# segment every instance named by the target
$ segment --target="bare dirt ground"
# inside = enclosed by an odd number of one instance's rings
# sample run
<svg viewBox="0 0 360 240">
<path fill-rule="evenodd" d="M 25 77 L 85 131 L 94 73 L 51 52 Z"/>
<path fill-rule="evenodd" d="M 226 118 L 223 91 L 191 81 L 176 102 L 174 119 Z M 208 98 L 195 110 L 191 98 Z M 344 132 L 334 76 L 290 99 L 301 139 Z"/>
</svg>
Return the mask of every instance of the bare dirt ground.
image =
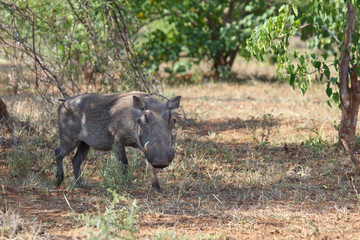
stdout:
<svg viewBox="0 0 360 240">
<path fill-rule="evenodd" d="M 104 159 L 109 158 L 111 154 L 91 152 L 84 171 L 84 178 L 87 183 L 85 188 L 73 188 L 70 160 L 66 162 L 66 180 L 62 188 L 55 187 L 55 166 L 52 150 L 57 144 L 56 130 L 54 126 L 55 110 L 46 114 L 38 113 L 34 105 L 28 113 L 29 105 L 36 103 L 20 98 L 4 98 L 16 123 L 15 131 L 11 133 L 3 129 L 0 141 L 0 205 L 0 233 L 3 238 L 66 239 L 82 239 L 90 237 L 104 239 L 121 237 L 110 231 L 122 233 L 124 238 L 149 239 L 360 239 L 359 178 L 353 172 L 353 167 L 349 159 L 344 153 L 336 151 L 336 126 L 340 121 L 339 109 L 327 107 L 324 89 L 316 85 L 304 96 L 286 85 L 270 84 L 252 81 L 243 85 L 227 84 L 212 84 L 166 88 L 166 96 L 182 95 L 181 104 L 186 115 L 179 111 L 177 132 L 177 147 L 176 158 L 171 166 L 158 173 L 163 190 L 160 194 L 151 189 L 142 156 L 139 152 L 131 150 L 129 157 L 134 170 L 131 181 L 115 182 L 115 186 L 104 183 L 102 172 Z M 16 173 L 16 160 L 28 158 L 32 165 Z M 108 187 L 115 188 L 117 195 L 126 197 L 116 202 L 112 209 L 110 202 L 115 197 L 107 191 Z M 28 120 L 27 114 L 38 120 Z M 95 223 L 90 223 L 90 219 L 95 219 Z M 47 123 L 46 127 L 42 127 L 43 122 Z"/>
</svg>

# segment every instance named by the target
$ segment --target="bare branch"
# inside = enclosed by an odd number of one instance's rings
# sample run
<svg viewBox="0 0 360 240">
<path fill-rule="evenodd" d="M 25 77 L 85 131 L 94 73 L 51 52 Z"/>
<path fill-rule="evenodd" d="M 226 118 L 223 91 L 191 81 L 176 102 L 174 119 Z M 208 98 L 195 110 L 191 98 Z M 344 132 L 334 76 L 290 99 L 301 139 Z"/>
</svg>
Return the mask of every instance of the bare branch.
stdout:
<svg viewBox="0 0 360 240">
<path fill-rule="evenodd" d="M 323 25 L 322 28 L 329 32 L 339 45 L 341 45 L 341 42 L 340 41 L 333 32 Z"/>
</svg>

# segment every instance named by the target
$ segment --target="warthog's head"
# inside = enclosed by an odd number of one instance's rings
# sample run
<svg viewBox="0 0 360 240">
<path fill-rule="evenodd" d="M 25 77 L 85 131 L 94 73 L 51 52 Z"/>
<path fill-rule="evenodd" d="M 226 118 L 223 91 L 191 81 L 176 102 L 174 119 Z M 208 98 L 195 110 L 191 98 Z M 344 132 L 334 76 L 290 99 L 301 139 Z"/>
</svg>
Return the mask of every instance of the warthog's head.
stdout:
<svg viewBox="0 0 360 240">
<path fill-rule="evenodd" d="M 136 124 L 138 125 L 137 130 L 138 146 L 143 150 L 148 161 L 154 168 L 163 168 L 168 166 L 172 161 L 174 157 L 174 136 L 172 132 L 175 122 L 175 120 L 172 116 L 172 110 L 179 108 L 180 100 L 180 96 L 171 99 L 165 104 L 149 104 L 143 100 L 136 96 L 133 96 L 134 103 L 134 107 L 141 110 L 142 114 Z"/>
</svg>

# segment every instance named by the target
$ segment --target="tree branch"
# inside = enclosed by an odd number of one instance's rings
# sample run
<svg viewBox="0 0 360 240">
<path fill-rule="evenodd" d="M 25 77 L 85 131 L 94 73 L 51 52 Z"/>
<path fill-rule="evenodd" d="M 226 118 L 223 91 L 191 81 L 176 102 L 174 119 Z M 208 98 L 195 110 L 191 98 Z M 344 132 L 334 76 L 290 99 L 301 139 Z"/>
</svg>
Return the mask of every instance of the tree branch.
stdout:
<svg viewBox="0 0 360 240">
<path fill-rule="evenodd" d="M 322 25 L 322 29 L 323 29 L 329 32 L 329 33 L 335 40 L 340 46 L 341 44 L 341 42 L 340 41 L 332 31 L 326 27 L 327 26 Z M 312 25 L 313 24 L 305 24 L 301 26 L 298 29 L 298 31 L 300 31 L 305 28 Z M 283 34 L 277 37 L 278 38 L 282 38 L 286 36 L 286 34 Z"/>
<path fill-rule="evenodd" d="M 303 25 L 298 28 L 298 32 L 307 27 L 311 25 L 312 24 L 305 24 Z M 280 35 L 276 38 L 282 38 L 286 36 L 288 34 L 283 34 L 281 35 Z"/>
<path fill-rule="evenodd" d="M 339 39 L 338 39 L 334 33 L 332 33 L 332 31 L 328 29 L 328 28 L 323 25 L 322 28 L 329 32 L 339 45 L 341 45 L 341 43 Z"/>
</svg>

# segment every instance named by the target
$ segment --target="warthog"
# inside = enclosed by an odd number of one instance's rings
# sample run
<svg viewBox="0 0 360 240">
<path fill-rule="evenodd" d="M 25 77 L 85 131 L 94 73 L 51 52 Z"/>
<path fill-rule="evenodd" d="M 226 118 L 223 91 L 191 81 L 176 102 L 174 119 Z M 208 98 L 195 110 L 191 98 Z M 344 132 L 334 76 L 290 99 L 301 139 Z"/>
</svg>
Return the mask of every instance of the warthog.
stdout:
<svg viewBox="0 0 360 240">
<path fill-rule="evenodd" d="M 77 151 L 72 160 L 74 176 L 77 183 L 81 185 L 81 175 L 80 166 L 87 156 L 90 146 L 97 150 L 110 151 L 114 145 L 117 149 L 117 159 L 127 166 L 128 162 L 124 147 L 129 146 L 141 149 L 145 154 L 147 166 L 150 173 L 152 186 L 160 192 L 160 187 L 156 174 L 156 168 L 163 168 L 168 166 L 172 161 L 174 157 L 174 138 L 172 131 L 175 121 L 172 115 L 172 110 L 179 108 L 180 100 L 180 95 L 166 102 L 168 103 L 163 103 L 145 93 L 139 92 L 129 92 L 131 93 L 119 94 L 103 95 L 91 93 L 74 96 L 63 101 L 58 108 L 58 124 L 60 139 L 60 147 L 55 149 L 56 160 L 57 164 L 57 185 L 60 186 L 64 179 L 63 164 L 63 158 L 71 152 L 77 147 Z"/>
</svg>

